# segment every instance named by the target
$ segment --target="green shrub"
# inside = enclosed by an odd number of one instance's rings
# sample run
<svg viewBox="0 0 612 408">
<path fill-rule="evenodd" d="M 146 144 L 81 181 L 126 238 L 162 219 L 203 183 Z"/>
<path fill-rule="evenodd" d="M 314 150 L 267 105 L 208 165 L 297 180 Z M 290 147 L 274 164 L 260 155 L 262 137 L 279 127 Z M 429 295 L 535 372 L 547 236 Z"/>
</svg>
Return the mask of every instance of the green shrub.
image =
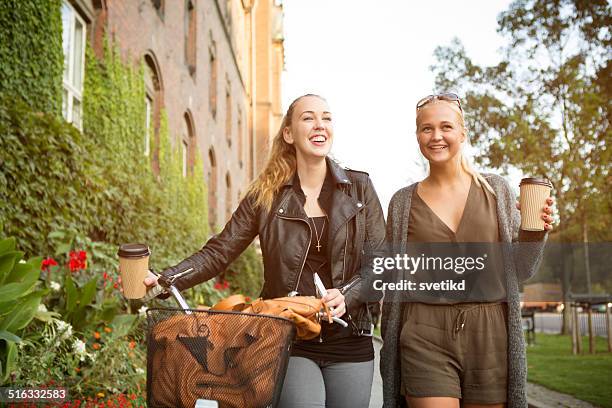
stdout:
<svg viewBox="0 0 612 408">
<path fill-rule="evenodd" d="M 21 262 L 24 253 L 15 249 L 15 238 L 0 240 L 0 384 L 6 382 L 10 374 L 17 369 L 16 363 L 18 356 L 17 344 L 21 342 L 20 336 L 22 331 L 30 322 L 38 309 L 41 299 L 45 292 L 37 287 L 38 280 L 40 273 L 41 258 L 34 258 L 25 262 Z"/>
<path fill-rule="evenodd" d="M 33 112 L 26 103 L 3 95 L 0 99 L 0 166 L 0 219 L 4 227 L 3 235 L 16 237 L 20 243 L 20 248 L 28 254 L 51 254 L 52 250 L 45 239 L 51 231 L 62 228 L 82 229 L 87 230 L 92 222 L 86 215 L 88 191 L 84 187 L 86 176 L 88 154 L 83 145 L 82 135 L 72 126 L 58 119 L 53 115 Z"/>
<path fill-rule="evenodd" d="M 256 249 L 255 245 L 250 245 L 228 268 L 224 275 L 229 282 L 231 293 L 241 293 L 252 298 L 258 297 L 261 291 L 263 284 L 263 264 L 260 253 Z"/>
<path fill-rule="evenodd" d="M 59 117 L 61 112 L 63 63 L 61 7 L 61 0 L 3 0 L 0 9 L 0 95 L 11 95 L 10 100 L 24 100 L 31 109 L 52 114 Z"/>
</svg>

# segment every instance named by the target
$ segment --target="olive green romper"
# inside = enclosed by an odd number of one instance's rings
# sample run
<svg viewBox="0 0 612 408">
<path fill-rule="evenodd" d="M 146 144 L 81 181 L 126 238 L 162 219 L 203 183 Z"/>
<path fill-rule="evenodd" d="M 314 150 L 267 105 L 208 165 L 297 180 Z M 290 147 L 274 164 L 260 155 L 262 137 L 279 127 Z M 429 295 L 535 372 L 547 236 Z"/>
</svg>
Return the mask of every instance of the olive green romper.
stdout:
<svg viewBox="0 0 612 408">
<path fill-rule="evenodd" d="M 493 284 L 488 302 L 444 304 L 406 303 L 404 307 L 402 331 L 400 337 L 402 394 L 413 397 L 450 397 L 462 399 L 462 403 L 485 404 L 505 403 L 507 398 L 507 305 L 504 301 L 507 293 L 501 281 L 498 285 Z M 484 187 L 480 187 L 472 180 L 464 211 L 456 232 L 452 231 L 426 204 L 415 190 L 410 211 L 408 230 L 408 242 L 500 242 L 495 196 Z"/>
</svg>

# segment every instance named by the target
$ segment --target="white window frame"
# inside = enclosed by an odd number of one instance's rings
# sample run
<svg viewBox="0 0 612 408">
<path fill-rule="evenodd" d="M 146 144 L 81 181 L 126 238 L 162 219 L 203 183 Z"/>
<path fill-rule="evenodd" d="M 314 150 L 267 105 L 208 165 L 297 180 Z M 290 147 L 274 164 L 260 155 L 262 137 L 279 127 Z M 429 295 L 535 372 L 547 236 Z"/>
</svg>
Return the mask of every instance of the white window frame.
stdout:
<svg viewBox="0 0 612 408">
<path fill-rule="evenodd" d="M 71 11 L 69 27 L 70 47 L 68 51 L 68 55 L 63 58 L 69 57 L 68 65 L 64 60 L 64 68 L 68 70 L 67 80 L 63 76 L 63 89 L 68 100 L 62 102 L 66 105 L 66 110 L 63 114 L 66 121 L 75 125 L 78 129 L 82 130 L 82 98 L 84 78 L 85 73 L 84 68 L 86 42 L 86 36 L 87 26 L 84 20 L 78 13 L 70 3 L 64 0 L 62 8 L 66 7 Z M 83 26 L 81 42 L 82 48 L 79 56 L 75 57 L 74 47 L 75 41 L 75 19 Z M 81 86 L 79 90 L 71 81 L 74 77 L 74 73 L 77 68 L 81 73 Z M 81 113 L 76 122 L 73 116 L 73 108 L 75 98 L 81 105 Z M 63 35 L 65 27 L 62 27 Z"/>
</svg>

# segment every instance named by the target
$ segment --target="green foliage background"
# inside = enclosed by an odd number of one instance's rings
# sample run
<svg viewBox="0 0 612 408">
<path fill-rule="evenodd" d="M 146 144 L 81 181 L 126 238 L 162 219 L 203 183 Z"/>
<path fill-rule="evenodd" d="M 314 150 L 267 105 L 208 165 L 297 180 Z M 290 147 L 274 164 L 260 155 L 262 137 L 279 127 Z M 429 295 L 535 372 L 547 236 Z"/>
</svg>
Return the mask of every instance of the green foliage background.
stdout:
<svg viewBox="0 0 612 408">
<path fill-rule="evenodd" d="M 606 0 L 583 1 L 579 0 L 515 0 L 498 17 L 498 32 L 504 39 L 500 62 L 490 66 L 480 65 L 471 59 L 460 41 L 456 38 L 450 45 L 437 47 L 434 53 L 436 61 L 432 67 L 436 91 L 454 91 L 462 95 L 469 137 L 481 154 L 475 158 L 478 164 L 506 173 L 513 167 L 528 177 L 546 177 L 552 181 L 555 200 L 555 226 L 549 240 L 560 244 L 549 247 L 536 280 L 560 282 L 563 294 L 587 292 L 587 275 L 592 283 L 592 293 L 612 291 L 612 275 L 604 262 L 598 262 L 603 251 L 612 239 L 612 197 L 610 167 L 612 159 L 612 60 L 612 5 Z M 569 307 L 565 308 L 564 331 L 569 327 Z M 590 242 L 590 249 L 583 245 L 569 245 Z"/>
<path fill-rule="evenodd" d="M 83 134 L 51 113 L 34 112 L 26 103 L 17 99 L 3 97 L 0 109 L 0 159 L 3 169 L 0 179 L 0 217 L 6 235 L 17 237 L 22 248 L 29 254 L 54 254 L 52 240 L 46 239 L 52 231 L 61 230 L 77 231 L 95 240 L 118 245 L 125 242 L 147 242 L 153 250 L 152 266 L 164 267 L 197 250 L 207 238 L 207 204 L 201 159 L 197 158 L 193 173 L 183 178 L 180 153 L 171 147 L 170 137 L 164 118 L 160 131 L 160 175 L 153 174 L 149 156 L 144 156 L 145 114 L 145 99 L 142 67 L 132 67 L 123 63 L 116 49 L 107 46 L 104 59 L 98 62 L 91 50 L 87 50 L 83 105 Z"/>
<path fill-rule="evenodd" d="M 61 113 L 63 64 L 61 6 L 61 0 L 42 0 L 34 1 L 12 0 L 3 0 L 0 9 L 0 95 L 9 95 L 18 96 L 25 100 L 33 110 L 51 113 L 59 117 Z"/>
<path fill-rule="evenodd" d="M 546 177 L 553 182 L 558 220 L 550 238 L 562 242 L 582 242 L 587 237 L 589 242 L 606 242 L 612 240 L 609 226 L 612 221 L 612 195 L 610 189 L 610 171 L 612 131 L 612 61 L 610 57 L 612 50 L 612 6 L 605 0 L 582 1 L 578 0 L 515 0 L 498 17 L 498 32 L 505 40 L 500 63 L 490 66 L 481 66 L 472 60 L 459 40 L 455 39 L 450 45 L 437 47 L 434 53 L 437 62 L 432 66 L 437 91 L 454 91 L 465 96 L 462 103 L 466 113 L 466 123 L 471 141 L 482 153 L 475 158 L 477 163 L 506 172 L 511 166 L 531 177 Z"/>
<path fill-rule="evenodd" d="M 88 230 L 90 235 L 97 240 L 116 243 L 141 241 L 148 243 L 153 251 L 153 258 L 158 267 L 165 267 L 198 249 L 206 239 L 208 233 L 207 226 L 206 190 L 203 181 L 203 164 L 198 154 L 193 172 L 186 177 L 182 176 L 182 164 L 180 152 L 172 147 L 165 117 L 162 118 L 159 146 L 152 146 L 152 151 L 159 148 L 160 172 L 158 176 L 153 174 L 149 156 L 144 156 L 145 120 L 145 96 L 143 66 L 134 68 L 123 63 L 117 50 L 106 46 L 104 61 L 98 61 L 89 48 L 87 53 L 84 92 L 84 120 L 83 124 L 84 142 L 87 151 L 96 152 L 89 159 L 91 171 L 83 181 L 85 189 L 91 194 L 89 213 L 93 221 Z M 150 140 L 155 140 L 151 133 Z"/>
</svg>

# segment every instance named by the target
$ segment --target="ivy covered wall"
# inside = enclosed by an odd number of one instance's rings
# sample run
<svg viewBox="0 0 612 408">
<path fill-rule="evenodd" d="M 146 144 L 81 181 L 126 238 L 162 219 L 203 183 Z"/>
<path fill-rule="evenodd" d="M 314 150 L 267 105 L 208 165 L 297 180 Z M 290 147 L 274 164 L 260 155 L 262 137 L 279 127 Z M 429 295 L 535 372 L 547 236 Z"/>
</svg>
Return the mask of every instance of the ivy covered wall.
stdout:
<svg viewBox="0 0 612 408">
<path fill-rule="evenodd" d="M 97 240 L 118 245 L 125 242 L 146 242 L 153 248 L 153 259 L 163 267 L 178 260 L 199 248 L 207 237 L 207 214 L 202 162 L 198 156 L 193 173 L 183 178 L 180 152 L 171 147 L 170 136 L 163 118 L 160 133 L 160 174 L 153 174 L 149 156 L 144 156 L 145 118 L 145 101 L 143 69 L 123 64 L 116 48 L 106 47 L 104 60 L 97 60 L 91 49 L 87 50 L 83 105 L 83 134 L 54 116 L 31 111 L 25 103 L 16 103 L 3 99 L 0 109 L 0 131 L 4 136 L 0 141 L 0 162 L 3 168 L 0 178 L 0 217 L 6 235 L 16 236 L 25 250 L 33 254 L 53 253 L 46 238 L 54 230 L 73 230 Z"/>
<path fill-rule="evenodd" d="M 12 0 L 3 0 L 0 9 L 0 95 L 11 96 L 14 101 L 19 96 L 35 111 L 47 112 L 59 116 L 61 113 L 63 62 L 62 39 L 61 0 L 40 0 L 34 1 Z"/>
<path fill-rule="evenodd" d="M 158 270 L 177 262 L 200 248 L 208 236 L 207 199 L 202 159 L 198 154 L 192 172 L 185 178 L 182 174 L 182 155 L 173 147 L 163 110 L 158 146 L 151 146 L 151 151 L 159 150 L 159 174 L 153 174 L 150 156 L 144 155 L 145 122 L 145 91 L 143 66 L 133 66 L 122 61 L 117 47 L 106 44 L 103 59 L 96 58 L 90 47 L 86 49 L 83 101 L 83 132 L 79 131 L 61 118 L 61 99 L 63 56 L 61 40 L 62 32 L 59 0 L 4 0 L 13 6 L 0 8 L 0 55 L 1 59 L 0 80 L 0 235 L 17 237 L 19 247 L 29 255 L 54 255 L 57 243 L 48 237 L 57 231 L 68 231 L 68 235 L 78 235 L 106 244 L 105 261 L 116 262 L 116 247 L 124 242 L 146 242 L 152 249 L 151 266 Z M 260 257 L 252 247 L 224 275 L 232 280 L 232 289 L 255 296 L 259 291 L 263 268 Z M 197 293 L 212 288 L 212 283 L 192 292 L 191 297 L 199 302 L 209 300 Z"/>
<path fill-rule="evenodd" d="M 86 49 L 85 77 L 83 96 L 83 133 L 61 119 L 63 61 L 62 40 L 61 0 L 45 0 L 29 1 L 5 0 L 0 10 L 0 165 L 0 223 L 4 236 L 16 236 L 20 245 L 29 255 L 53 255 L 52 242 L 46 238 L 53 231 L 66 230 L 114 245 L 126 242 L 147 242 L 153 249 L 152 261 L 162 268 L 200 248 L 207 236 L 207 204 L 202 164 L 198 156 L 192 174 L 183 178 L 180 153 L 171 147 L 170 135 L 163 119 L 159 137 L 160 165 L 160 172 L 155 176 L 151 169 L 150 156 L 144 156 L 145 118 L 144 68 L 131 66 L 122 61 L 116 48 L 106 45 L 103 60 L 97 59 L 90 48 Z"/>
<path fill-rule="evenodd" d="M 117 49 L 107 45 L 102 62 L 96 59 L 91 49 L 87 49 L 83 105 L 84 111 L 83 129 L 85 150 L 93 153 L 85 186 L 91 195 L 89 215 L 92 221 L 88 234 L 98 240 L 115 243 L 128 242 L 146 242 L 151 246 L 154 254 L 153 259 L 163 260 L 165 264 L 178 260 L 198 249 L 206 239 L 208 233 L 207 226 L 206 192 L 203 180 L 203 163 L 197 154 L 193 172 L 186 177 L 182 176 L 182 158 L 179 150 L 172 148 L 166 120 L 163 113 L 159 139 L 161 146 L 152 146 L 152 151 L 159 149 L 159 175 L 153 175 L 151 162 L 152 155 L 144 155 L 145 123 L 145 90 L 143 66 L 135 67 L 124 64 Z M 156 139 L 150 134 L 150 141 Z"/>
</svg>

